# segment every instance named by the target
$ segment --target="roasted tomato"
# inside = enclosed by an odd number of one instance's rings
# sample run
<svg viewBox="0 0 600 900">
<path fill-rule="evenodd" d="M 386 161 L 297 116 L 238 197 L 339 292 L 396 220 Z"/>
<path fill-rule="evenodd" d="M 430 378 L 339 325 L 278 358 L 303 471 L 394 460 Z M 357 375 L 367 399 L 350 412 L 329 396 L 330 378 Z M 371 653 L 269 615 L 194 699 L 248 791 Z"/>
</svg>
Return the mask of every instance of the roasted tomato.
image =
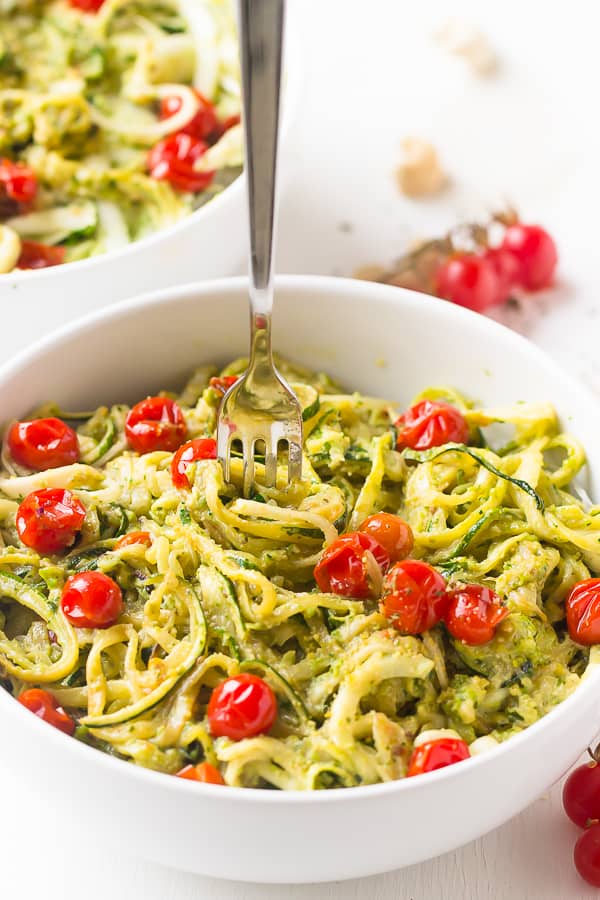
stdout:
<svg viewBox="0 0 600 900">
<path fill-rule="evenodd" d="M 17 261 L 17 268 L 33 270 L 55 266 L 64 263 L 66 250 L 63 246 L 53 246 L 28 240 L 23 240 L 21 244 L 21 250 L 20 255 Z"/>
<path fill-rule="evenodd" d="M 80 500 L 71 491 L 57 488 L 49 488 L 30 493 L 21 503 L 16 513 L 16 526 L 21 541 L 41 554 L 56 553 L 72 545 L 84 522 L 86 511 Z"/>
<path fill-rule="evenodd" d="M 425 742 L 415 748 L 410 760 L 407 776 L 410 777 L 439 769 L 470 758 L 469 746 L 462 740 L 457 738 L 441 738 L 437 740 Z"/>
<path fill-rule="evenodd" d="M 390 557 L 378 541 L 365 532 L 353 532 L 341 536 L 325 549 L 314 571 L 314 578 L 321 591 L 334 593 L 359 599 L 380 593 L 382 577 L 390 566 Z"/>
<path fill-rule="evenodd" d="M 73 735 L 75 728 L 75 721 L 70 717 L 49 692 L 38 688 L 33 688 L 24 691 L 18 697 L 18 702 L 44 721 L 68 735 Z"/>
<path fill-rule="evenodd" d="M 260 677 L 247 673 L 242 673 L 225 680 L 213 690 L 208 706 L 207 714 L 211 733 L 215 737 L 224 736 L 237 741 L 267 732 L 272 727 L 277 715 L 277 700 L 270 686 Z"/>
<path fill-rule="evenodd" d="M 74 574 L 68 578 L 62 591 L 61 602 L 62 611 L 71 624 L 77 627 L 102 629 L 107 628 L 114 624 L 120 616 L 123 606 L 121 589 L 113 579 L 99 571 L 87 571 Z"/>
<path fill-rule="evenodd" d="M 501 600 L 495 592 L 486 587 L 469 583 L 463 587 L 452 590 L 448 593 L 449 603 L 444 618 L 446 626 L 453 637 L 469 645 L 478 645 L 487 643 L 494 637 L 497 625 L 509 615 L 509 609 L 501 604 Z"/>
<path fill-rule="evenodd" d="M 420 634 L 430 629 L 442 619 L 447 608 L 448 602 L 445 580 L 433 567 L 422 561 L 408 559 L 397 563 L 391 568 L 384 580 L 381 602 L 381 610 L 394 627 L 403 634 Z"/>
<path fill-rule="evenodd" d="M 126 416 L 125 427 L 125 433 L 130 446 L 139 453 L 146 453 L 159 450 L 173 452 L 182 444 L 185 439 L 187 431 L 185 420 L 182 411 L 176 402 L 166 397 L 149 397 L 134 406 Z"/>
<path fill-rule="evenodd" d="M 178 777 L 193 781 L 219 785 L 224 785 L 225 781 L 217 768 L 206 762 L 195 765 L 187 765 L 176 773 Z"/>
<path fill-rule="evenodd" d="M 573 587 L 566 600 L 566 612 L 568 631 L 572 640 L 579 644 L 586 645 L 600 644 L 600 578 L 593 578 L 579 582 Z"/>
<path fill-rule="evenodd" d="M 224 395 L 230 387 L 238 381 L 240 376 L 231 375 L 229 376 L 212 377 L 209 382 L 209 386 L 219 393 Z"/>
<path fill-rule="evenodd" d="M 414 539 L 411 528 L 402 518 L 389 513 L 381 512 L 372 515 L 363 521 L 359 530 L 370 535 L 382 546 L 389 556 L 392 562 L 406 559 L 413 549 Z"/>
<path fill-rule="evenodd" d="M 60 419 L 51 417 L 13 423 L 8 433 L 7 442 L 9 451 L 13 459 L 17 464 L 36 471 L 63 466 L 78 462 L 80 454 L 77 433 Z"/>
<path fill-rule="evenodd" d="M 209 186 L 214 177 L 214 171 L 196 171 L 195 165 L 208 149 L 208 145 L 204 141 L 182 132 L 178 132 L 157 143 L 148 153 L 147 162 L 148 171 L 152 177 L 158 180 L 166 180 L 177 190 L 194 193 L 204 190 Z"/>
<path fill-rule="evenodd" d="M 404 414 L 399 417 L 395 424 L 398 433 L 397 444 L 398 449 L 410 448 L 416 450 L 425 450 L 451 442 L 464 444 L 468 442 L 469 430 L 466 420 L 460 411 L 455 407 L 447 403 L 437 401 L 423 400 L 407 410 Z"/>
<path fill-rule="evenodd" d="M 214 106 L 209 100 L 202 95 L 200 91 L 193 90 L 199 103 L 199 108 L 187 125 L 179 129 L 177 133 L 183 133 L 198 139 L 209 141 L 214 140 L 219 134 L 219 124 Z M 181 105 L 181 98 L 177 95 L 166 96 L 161 102 L 160 115 L 161 120 L 167 119 L 179 112 Z"/>
<path fill-rule="evenodd" d="M 7 197 L 15 201 L 20 204 L 25 204 L 31 202 L 35 197 L 37 190 L 37 180 L 35 174 L 31 168 L 23 163 L 17 162 L 13 162 L 6 158 L 0 158 L 0 183 Z"/>
<path fill-rule="evenodd" d="M 213 459 L 217 459 L 217 448 L 216 441 L 211 438 L 198 438 L 187 442 L 181 446 L 179 448 L 174 455 L 171 466 L 171 474 L 173 485 L 179 489 L 188 489 L 191 487 L 187 473 L 191 465 L 200 460 Z"/>
<path fill-rule="evenodd" d="M 150 533 L 143 531 L 135 531 L 126 534 L 118 539 L 114 547 L 115 550 L 121 549 L 125 547 L 136 545 L 141 545 L 147 547 L 151 545 L 152 541 Z"/>
</svg>

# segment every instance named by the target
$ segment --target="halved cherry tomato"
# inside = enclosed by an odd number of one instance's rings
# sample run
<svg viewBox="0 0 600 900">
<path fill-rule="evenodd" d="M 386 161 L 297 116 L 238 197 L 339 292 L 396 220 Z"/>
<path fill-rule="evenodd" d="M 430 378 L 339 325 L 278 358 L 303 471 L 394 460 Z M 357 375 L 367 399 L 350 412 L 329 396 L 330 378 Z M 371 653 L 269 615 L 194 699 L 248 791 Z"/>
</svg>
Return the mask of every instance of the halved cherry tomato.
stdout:
<svg viewBox="0 0 600 900">
<path fill-rule="evenodd" d="M 314 578 L 320 590 L 360 599 L 380 592 L 380 584 L 382 576 L 390 566 L 390 557 L 382 545 L 369 534 L 362 532 L 351 532 L 340 537 L 326 548 L 314 571 Z"/>
<path fill-rule="evenodd" d="M 174 401 L 165 397 L 149 397 L 134 406 L 126 416 L 125 425 L 125 431 L 130 447 L 140 453 L 145 453 L 160 450 L 174 452 L 185 440 L 187 429 L 183 414 L 178 404 Z"/>
<path fill-rule="evenodd" d="M 80 500 L 69 490 L 57 488 L 49 488 L 33 492 L 26 496 L 18 508 L 16 516 L 16 526 L 20 539 L 24 544 L 40 553 L 56 553 L 72 545 L 84 522 L 86 511 Z"/>
<path fill-rule="evenodd" d="M 33 688 L 24 691 L 17 698 L 19 703 L 44 721 L 68 735 L 73 735 L 76 725 L 75 721 L 70 717 L 49 692 L 38 688 Z"/>
<path fill-rule="evenodd" d="M 411 448 L 417 450 L 424 450 L 451 442 L 458 443 L 467 443 L 469 436 L 469 429 L 465 418 L 457 408 L 441 401 L 423 400 L 410 408 L 396 420 L 395 425 L 398 430 L 397 449 Z"/>
<path fill-rule="evenodd" d="M 486 587 L 473 584 L 468 584 L 463 587 L 448 591 L 449 604 L 444 617 L 445 624 L 451 635 L 457 639 L 469 645 L 482 645 L 493 639 L 497 626 L 509 615 L 510 611 L 507 607 L 503 606 L 499 597 L 495 592 Z"/>
<path fill-rule="evenodd" d="M 435 279 L 435 292 L 437 296 L 478 312 L 482 312 L 496 303 L 499 292 L 498 276 L 495 267 L 486 257 L 473 254 L 459 254 L 451 257 L 444 262 L 437 271 Z"/>
<path fill-rule="evenodd" d="M 214 171 L 204 171 L 198 172 L 194 169 L 194 165 L 204 154 L 208 148 L 208 144 L 197 138 L 183 132 L 176 132 L 156 144 L 148 153 L 147 164 L 150 175 L 156 179 L 168 181 L 173 187 L 181 191 L 194 193 L 206 189 L 214 177 Z"/>
<path fill-rule="evenodd" d="M 270 686 L 258 676 L 247 673 L 241 673 L 225 680 L 213 690 L 208 706 L 207 715 L 212 736 L 224 736 L 234 740 L 242 740 L 268 731 L 275 721 L 277 714 L 277 700 Z"/>
<path fill-rule="evenodd" d="M 363 521 L 359 530 L 368 534 L 380 544 L 388 554 L 392 563 L 407 558 L 413 549 L 414 541 L 412 530 L 408 524 L 398 516 L 389 513 L 382 512 L 371 515 Z"/>
<path fill-rule="evenodd" d="M 537 290 L 550 286 L 553 280 L 558 260 L 558 255 L 555 242 L 546 230 L 537 225 L 527 225 L 517 222 L 507 228 L 503 238 L 502 247 L 507 250 L 517 259 L 520 268 L 519 275 L 519 281 L 526 290 Z"/>
<path fill-rule="evenodd" d="M 171 465 L 171 475 L 174 486 L 179 489 L 189 489 L 191 486 L 188 477 L 187 472 L 190 466 L 195 462 L 201 460 L 217 458 L 217 448 L 216 441 L 212 438 L 198 438 L 187 442 L 179 447 L 173 458 Z"/>
<path fill-rule="evenodd" d="M 397 563 L 390 569 L 384 580 L 381 602 L 381 608 L 383 613 L 397 630 L 404 634 L 420 634 L 430 629 L 442 619 L 448 604 L 445 580 L 433 567 L 422 561 L 408 559 Z"/>
<path fill-rule="evenodd" d="M 469 747 L 463 740 L 451 738 L 441 738 L 437 740 L 426 742 L 415 748 L 410 759 L 407 777 L 410 777 L 439 769 L 466 759 L 470 757 Z"/>
<path fill-rule="evenodd" d="M 202 140 L 213 140 L 219 135 L 219 124 L 213 104 L 197 90 L 193 89 L 199 103 L 199 108 L 187 125 L 179 129 L 177 133 L 183 133 Z M 181 109 L 181 98 L 176 95 L 170 95 L 162 99 L 160 109 L 160 119 L 164 120 L 176 114 Z"/>
<path fill-rule="evenodd" d="M 176 773 L 177 777 L 183 778 L 191 781 L 207 783 L 224 786 L 225 782 L 220 772 L 213 766 L 206 761 L 195 766 L 190 764 L 186 766 Z"/>
<path fill-rule="evenodd" d="M 101 629 L 108 628 L 116 622 L 122 611 L 123 605 L 121 589 L 113 579 L 99 571 L 87 571 L 74 574 L 68 578 L 62 590 L 61 607 L 65 616 L 72 625 L 82 628 L 94 628 Z"/>
<path fill-rule="evenodd" d="M 9 198 L 19 203 L 29 203 L 35 197 L 37 190 L 37 180 L 35 174 L 31 168 L 23 163 L 18 162 L 16 163 L 6 158 L 0 158 L 0 184 Z"/>
<path fill-rule="evenodd" d="M 238 381 L 240 376 L 230 375 L 228 376 L 214 377 L 210 378 L 209 386 L 219 393 L 225 394 L 230 387 Z"/>
<path fill-rule="evenodd" d="M 135 531 L 124 535 L 117 541 L 114 547 L 115 550 L 134 545 L 141 545 L 149 547 L 151 545 L 152 541 L 150 533 L 143 531 Z"/>
<path fill-rule="evenodd" d="M 504 247 L 488 248 L 483 257 L 491 262 L 496 272 L 498 279 L 498 290 L 495 302 L 497 304 L 503 303 L 510 297 L 511 293 L 520 283 L 520 273 L 521 267 L 519 262 L 514 254 Z"/>
<path fill-rule="evenodd" d="M 69 0 L 71 6 L 79 9 L 85 12 L 98 12 L 106 0 Z"/>
<path fill-rule="evenodd" d="M 23 240 L 21 244 L 21 250 L 19 258 L 16 264 L 18 268 L 34 270 L 59 265 L 64 263 L 66 249 L 62 246 L 53 246 L 28 240 Z"/>
<path fill-rule="evenodd" d="M 13 459 L 16 463 L 30 469 L 40 471 L 45 469 L 54 468 L 78 462 L 80 455 L 77 435 L 75 431 L 58 418 L 51 417 L 13 423 L 7 435 L 8 448 Z"/>
<path fill-rule="evenodd" d="M 569 634 L 572 640 L 579 644 L 587 646 L 600 643 L 600 578 L 594 578 L 581 581 L 572 588 L 566 600 L 566 615 Z"/>
</svg>

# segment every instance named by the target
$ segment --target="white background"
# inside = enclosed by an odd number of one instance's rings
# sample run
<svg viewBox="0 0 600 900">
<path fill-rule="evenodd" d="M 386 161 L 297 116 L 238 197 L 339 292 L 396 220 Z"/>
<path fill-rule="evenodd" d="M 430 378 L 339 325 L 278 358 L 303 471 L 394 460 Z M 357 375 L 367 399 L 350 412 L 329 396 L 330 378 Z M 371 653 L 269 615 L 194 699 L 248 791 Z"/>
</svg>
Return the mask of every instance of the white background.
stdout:
<svg viewBox="0 0 600 900">
<path fill-rule="evenodd" d="M 561 281 L 556 291 L 527 302 L 520 311 L 497 315 L 536 341 L 594 388 L 600 390 L 598 351 L 598 169 L 600 134 L 597 126 L 598 32 L 590 16 L 595 4 L 580 0 L 567 3 L 507 0 L 493 2 L 421 0 L 418 4 L 389 0 L 292 0 L 289 25 L 299 62 L 301 88 L 295 100 L 295 122 L 281 161 L 286 187 L 282 201 L 278 263 L 281 270 L 347 275 L 366 262 L 390 262 L 413 238 L 431 235 L 459 220 L 482 215 L 507 201 L 517 204 L 524 218 L 545 223 L 556 236 L 561 250 Z M 5 772 L 0 800 L 1 896 L 51 900 L 104 900 L 108 898 L 138 900 L 275 900 L 283 896 L 295 900 L 393 900 L 513 900 L 579 900 L 598 896 L 575 876 L 570 858 L 577 831 L 562 814 L 558 788 L 504 827 L 455 853 L 400 872 L 343 884 L 294 887 L 240 885 L 200 878 L 129 859 L 125 832 L 120 857 L 109 857 L 82 833 L 73 834 L 57 809 L 40 811 L 36 804 L 35 780 L 53 778 L 40 755 L 39 770 L 32 773 L 30 792 L 20 793 Z M 401 139 L 407 135 L 425 136 L 436 143 L 453 185 L 436 201 L 409 202 L 398 195 L 393 177 Z M 431 32 L 445 20 L 451 14 L 481 24 L 499 53 L 500 69 L 496 77 L 476 80 L 462 63 L 445 55 L 431 42 Z M 369 822 L 356 822 L 369 840 Z M 119 808 L 114 809 L 114 828 L 119 831 Z M 306 859 L 306 877 L 310 880 L 310 860 Z"/>
</svg>

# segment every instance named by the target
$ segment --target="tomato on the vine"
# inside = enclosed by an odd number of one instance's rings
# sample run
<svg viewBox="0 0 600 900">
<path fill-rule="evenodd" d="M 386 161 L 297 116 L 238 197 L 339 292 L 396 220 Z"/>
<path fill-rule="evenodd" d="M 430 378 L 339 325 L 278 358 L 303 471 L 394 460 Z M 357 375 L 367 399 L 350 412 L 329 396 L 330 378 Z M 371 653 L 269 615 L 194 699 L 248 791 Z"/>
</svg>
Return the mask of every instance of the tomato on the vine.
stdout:
<svg viewBox="0 0 600 900">
<path fill-rule="evenodd" d="M 56 553 L 72 545 L 84 522 L 86 511 L 80 500 L 69 490 L 57 488 L 49 488 L 35 491 L 26 496 L 18 508 L 16 516 L 16 528 L 22 543 L 42 554 Z"/>
<path fill-rule="evenodd" d="M 212 438 L 198 438 L 187 442 L 180 446 L 174 455 L 171 465 L 171 475 L 173 484 L 176 488 L 184 490 L 191 487 L 188 475 L 188 471 L 191 465 L 197 461 L 217 458 L 217 448 L 216 441 Z"/>
<path fill-rule="evenodd" d="M 9 452 L 16 463 L 30 469 L 39 471 L 76 463 L 80 458 L 78 439 L 75 431 L 58 418 L 50 417 L 26 421 L 15 422 L 8 431 L 7 440 Z"/>
<path fill-rule="evenodd" d="M 582 645 L 591 645 L 600 643 L 600 578 L 592 578 L 581 581 L 573 586 L 565 602 L 567 625 L 570 637 L 575 642 Z"/>
<path fill-rule="evenodd" d="M 520 273 L 521 267 L 519 262 L 514 254 L 504 247 L 489 248 L 483 256 L 494 266 L 498 281 L 498 289 L 495 303 L 499 304 L 504 302 L 510 297 L 511 293 L 520 283 Z"/>
<path fill-rule="evenodd" d="M 17 698 L 18 702 L 41 719 L 66 734 L 72 736 L 75 730 L 75 721 L 70 717 L 49 692 L 38 688 L 31 688 L 21 693 Z"/>
<path fill-rule="evenodd" d="M 17 268 L 22 269 L 33 270 L 56 266 L 64 263 L 66 250 L 64 246 L 53 246 L 28 240 L 22 240 L 20 255 L 16 263 Z"/>
<path fill-rule="evenodd" d="M 224 785 L 225 782 L 219 770 L 207 762 L 203 762 L 197 765 L 187 765 L 176 773 L 177 777 L 193 781 L 218 785 Z"/>
<path fill-rule="evenodd" d="M 384 512 L 379 512 L 368 517 L 362 523 L 359 530 L 368 534 L 378 542 L 388 554 L 392 563 L 406 558 L 413 549 L 414 539 L 412 530 L 408 524 L 398 516 Z"/>
<path fill-rule="evenodd" d="M 435 292 L 437 296 L 462 306 L 481 313 L 498 302 L 500 284 L 495 265 L 484 255 L 466 254 L 453 255 L 443 262 L 435 274 Z"/>
<path fill-rule="evenodd" d="M 130 446 L 139 453 L 146 453 L 159 450 L 174 452 L 185 440 L 187 430 L 185 420 L 180 407 L 174 400 L 164 397 L 147 397 L 139 402 L 128 412 L 125 422 L 125 433 Z"/>
<path fill-rule="evenodd" d="M 204 155 L 209 145 L 202 140 L 191 135 L 180 131 L 175 133 L 160 141 L 148 152 L 147 165 L 150 175 L 157 180 L 166 180 L 177 190 L 194 193 L 204 190 L 209 186 L 214 177 L 214 171 L 197 171 L 194 167 L 196 162 Z"/>
<path fill-rule="evenodd" d="M 427 741 L 414 748 L 408 767 L 407 777 L 410 777 L 443 768 L 469 758 L 470 754 L 468 745 L 462 739 L 445 737 L 437 740 Z"/>
<path fill-rule="evenodd" d="M 441 620 L 447 608 L 448 602 L 445 579 L 432 567 L 424 561 L 407 559 L 396 563 L 387 574 L 384 580 L 381 601 L 381 610 L 395 628 L 403 634 L 412 635 L 420 634 L 430 629 Z"/>
<path fill-rule="evenodd" d="M 494 637 L 496 628 L 509 614 L 509 609 L 502 605 L 500 598 L 495 592 L 486 587 L 474 584 L 468 584 L 460 588 L 456 588 L 448 592 L 448 606 L 444 615 L 444 621 L 448 630 L 453 637 L 469 645 L 479 645 L 487 643 Z"/>
<path fill-rule="evenodd" d="M 225 680 L 214 689 L 209 701 L 207 713 L 211 734 L 216 737 L 224 736 L 236 741 L 255 736 L 269 731 L 275 721 L 278 709 L 276 697 L 271 688 L 262 678 L 249 673 L 241 673 Z"/>
<path fill-rule="evenodd" d="M 502 244 L 502 248 L 510 252 L 517 260 L 519 264 L 519 282 L 526 290 L 536 290 L 548 287 L 552 284 L 558 260 L 558 255 L 555 242 L 547 231 L 538 225 L 528 225 L 518 222 L 508 226 L 505 232 Z"/>
<path fill-rule="evenodd" d="M 114 580 L 104 573 L 99 571 L 87 571 L 74 574 L 68 578 L 63 588 L 61 598 L 61 607 L 65 616 L 72 625 L 83 628 L 106 629 L 115 623 L 121 614 L 123 606 L 122 595 L 120 587 Z"/>
<path fill-rule="evenodd" d="M 314 578 L 320 590 L 324 592 L 331 592 L 345 596 L 363 599 L 380 592 L 382 576 L 390 566 L 390 558 L 387 552 L 378 541 L 365 532 L 353 532 L 341 536 L 326 548 L 314 570 Z"/>
<path fill-rule="evenodd" d="M 0 158 L 0 183 L 7 197 L 16 202 L 22 204 L 30 203 L 34 198 L 36 194 L 38 185 L 36 176 L 32 169 L 24 163 L 18 162 L 14 162 L 6 158 Z"/>
<path fill-rule="evenodd" d="M 573 770 L 564 783 L 562 796 L 564 809 L 570 819 L 581 828 L 585 828 L 593 822 L 600 821 L 600 767 L 594 758 L 586 764 L 580 766 Z"/>
<path fill-rule="evenodd" d="M 451 442 L 458 443 L 467 443 L 469 438 L 469 428 L 465 418 L 459 410 L 450 404 L 441 401 L 423 400 L 410 408 L 396 420 L 395 425 L 397 432 L 397 449 L 410 448 L 416 450 L 425 450 Z"/>
<path fill-rule="evenodd" d="M 585 830 L 580 836 L 575 844 L 574 853 L 574 861 L 577 871 L 582 878 L 591 885 L 595 887 L 600 887 L 600 824 L 594 824 Z"/>
</svg>

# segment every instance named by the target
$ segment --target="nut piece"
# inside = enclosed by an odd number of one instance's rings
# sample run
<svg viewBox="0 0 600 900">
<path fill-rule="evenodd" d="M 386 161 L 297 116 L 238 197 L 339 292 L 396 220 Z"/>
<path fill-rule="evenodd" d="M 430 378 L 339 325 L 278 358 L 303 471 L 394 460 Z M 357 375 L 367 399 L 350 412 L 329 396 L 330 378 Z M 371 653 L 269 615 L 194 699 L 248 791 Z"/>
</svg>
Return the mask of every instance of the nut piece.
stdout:
<svg viewBox="0 0 600 900">
<path fill-rule="evenodd" d="M 449 52 L 464 59 L 476 75 L 483 76 L 490 75 L 496 71 L 498 64 L 496 55 L 486 35 L 470 23 L 457 19 L 448 20 L 434 35 L 434 38 L 439 45 Z"/>
<path fill-rule="evenodd" d="M 0 225 L 0 274 L 4 274 L 12 271 L 18 261 L 21 251 L 21 239 L 15 230 L 5 225 Z"/>
<path fill-rule="evenodd" d="M 407 196 L 416 197 L 437 193 L 444 185 L 446 181 L 446 176 L 440 164 L 437 153 L 433 145 L 422 139 L 414 137 L 406 137 L 401 144 L 404 154 L 404 159 L 395 172 L 400 190 Z"/>
</svg>

